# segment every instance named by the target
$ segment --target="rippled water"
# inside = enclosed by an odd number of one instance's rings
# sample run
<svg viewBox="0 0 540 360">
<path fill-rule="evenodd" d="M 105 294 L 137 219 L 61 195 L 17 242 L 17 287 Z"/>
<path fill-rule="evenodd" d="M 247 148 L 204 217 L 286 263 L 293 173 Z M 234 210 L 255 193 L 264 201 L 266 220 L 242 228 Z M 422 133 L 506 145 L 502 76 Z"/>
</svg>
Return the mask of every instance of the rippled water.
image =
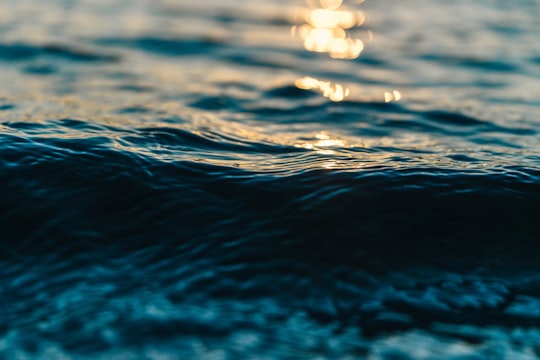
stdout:
<svg viewBox="0 0 540 360">
<path fill-rule="evenodd" d="M 12 359 L 231 359 L 246 358 L 269 359 L 361 358 L 374 359 L 534 359 L 540 356 L 540 225 L 540 4 L 536 1 L 370 1 L 361 4 L 302 0 L 243 1 L 5 0 L 0 5 L 0 226 L 1 230 L 0 354 Z"/>
</svg>

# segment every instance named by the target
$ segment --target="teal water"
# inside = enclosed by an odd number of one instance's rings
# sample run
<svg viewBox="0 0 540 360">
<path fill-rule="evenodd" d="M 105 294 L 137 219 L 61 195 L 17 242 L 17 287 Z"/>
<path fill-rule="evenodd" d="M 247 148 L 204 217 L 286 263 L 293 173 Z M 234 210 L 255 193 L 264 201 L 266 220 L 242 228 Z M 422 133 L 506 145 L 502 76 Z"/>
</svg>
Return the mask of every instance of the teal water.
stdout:
<svg viewBox="0 0 540 360">
<path fill-rule="evenodd" d="M 537 1 L 364 1 L 200 1 L 4 0 L 0 5 L 0 234 L 2 245 L 0 253 L 0 355 L 9 359 L 481 359 L 534 359 L 540 356 L 540 275 L 538 271 L 540 196 L 540 6 Z"/>
</svg>

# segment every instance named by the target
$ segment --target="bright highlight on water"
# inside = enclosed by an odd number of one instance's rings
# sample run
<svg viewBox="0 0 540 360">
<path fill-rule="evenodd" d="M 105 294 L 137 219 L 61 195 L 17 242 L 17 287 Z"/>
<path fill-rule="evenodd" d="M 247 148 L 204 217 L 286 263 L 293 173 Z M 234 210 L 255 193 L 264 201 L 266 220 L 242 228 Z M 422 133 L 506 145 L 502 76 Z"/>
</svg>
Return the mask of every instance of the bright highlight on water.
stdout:
<svg viewBox="0 0 540 360">
<path fill-rule="evenodd" d="M 306 50 L 319 53 L 327 53 L 331 58 L 341 60 L 353 60 L 358 58 L 365 48 L 364 41 L 349 32 L 363 26 L 367 19 L 366 15 L 362 10 L 354 9 L 348 9 L 341 0 L 329 0 L 312 1 L 306 0 L 310 9 L 299 11 L 294 17 L 306 22 L 302 24 L 292 26 L 291 30 L 292 36 L 297 36 L 301 39 Z M 303 77 L 294 83 L 299 89 L 320 91 L 323 96 L 335 102 L 340 102 L 349 97 L 351 90 L 344 85 L 311 77 Z M 400 101 L 402 96 L 399 91 L 384 91 L 384 102 Z M 372 33 L 368 31 L 370 38 Z"/>
</svg>

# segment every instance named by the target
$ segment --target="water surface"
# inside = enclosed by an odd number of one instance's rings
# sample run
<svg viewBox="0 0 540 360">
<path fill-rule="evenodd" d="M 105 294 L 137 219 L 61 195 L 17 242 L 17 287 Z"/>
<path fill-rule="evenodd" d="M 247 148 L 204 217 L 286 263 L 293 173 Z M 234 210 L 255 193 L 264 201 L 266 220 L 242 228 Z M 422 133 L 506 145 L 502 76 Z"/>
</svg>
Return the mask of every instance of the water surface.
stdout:
<svg viewBox="0 0 540 360">
<path fill-rule="evenodd" d="M 540 356 L 540 277 L 537 260 L 540 250 L 540 101 L 540 7 L 536 1 L 367 1 L 361 4 L 332 2 L 207 0 L 188 3 L 171 1 L 5 0 L 0 6 L 0 226 L 2 231 L 0 351 L 5 358 L 30 359 L 212 359 L 263 358 L 471 359 L 494 358 L 534 359 Z"/>
</svg>

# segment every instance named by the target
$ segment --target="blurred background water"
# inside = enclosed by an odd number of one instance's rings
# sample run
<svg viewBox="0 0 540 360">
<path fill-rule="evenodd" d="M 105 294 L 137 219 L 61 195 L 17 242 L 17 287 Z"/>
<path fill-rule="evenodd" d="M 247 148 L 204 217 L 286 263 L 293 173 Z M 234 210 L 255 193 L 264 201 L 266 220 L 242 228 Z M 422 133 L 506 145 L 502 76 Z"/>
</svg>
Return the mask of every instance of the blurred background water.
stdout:
<svg viewBox="0 0 540 360">
<path fill-rule="evenodd" d="M 0 4 L 0 218 L 1 237 L 0 354 L 11 359 L 275 359 L 356 358 L 379 359 L 534 359 L 540 356 L 540 226 L 540 3 L 535 0 L 501 1 L 402 1 L 204 0 L 196 2 L 165 0 L 3 0 Z"/>
</svg>

